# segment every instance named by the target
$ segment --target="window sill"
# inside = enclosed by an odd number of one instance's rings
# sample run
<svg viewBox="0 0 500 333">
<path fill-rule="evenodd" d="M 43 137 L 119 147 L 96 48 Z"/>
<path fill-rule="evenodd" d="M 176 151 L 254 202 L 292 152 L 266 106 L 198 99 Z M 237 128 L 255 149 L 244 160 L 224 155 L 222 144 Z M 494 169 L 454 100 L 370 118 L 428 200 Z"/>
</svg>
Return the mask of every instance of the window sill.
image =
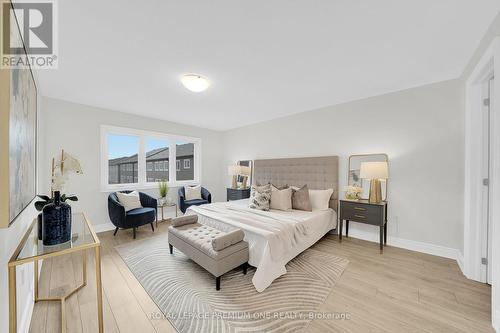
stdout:
<svg viewBox="0 0 500 333">
<path fill-rule="evenodd" d="M 144 184 L 124 184 L 101 187 L 101 193 L 109 193 L 118 191 L 129 190 L 145 190 L 158 189 L 158 183 L 148 183 Z M 176 181 L 178 182 L 168 183 L 169 188 L 176 188 L 186 186 L 198 185 L 201 184 L 197 181 Z"/>
</svg>

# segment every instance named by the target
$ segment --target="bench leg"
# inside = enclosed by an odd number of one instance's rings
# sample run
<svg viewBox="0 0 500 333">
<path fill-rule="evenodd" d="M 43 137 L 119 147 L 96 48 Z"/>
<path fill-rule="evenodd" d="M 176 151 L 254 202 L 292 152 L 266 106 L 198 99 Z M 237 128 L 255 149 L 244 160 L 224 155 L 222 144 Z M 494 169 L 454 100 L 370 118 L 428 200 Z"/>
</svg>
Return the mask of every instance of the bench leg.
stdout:
<svg viewBox="0 0 500 333">
<path fill-rule="evenodd" d="M 114 232 L 113 236 L 117 236 L 116 235 L 119 229 L 117 226 Z"/>
<path fill-rule="evenodd" d="M 134 226 L 133 231 L 133 239 L 136 239 L 136 229 Z"/>
<path fill-rule="evenodd" d="M 246 261 L 242 266 L 243 270 L 243 274 L 246 275 L 247 273 L 248 264 Z"/>
<path fill-rule="evenodd" d="M 169 246 L 170 254 L 173 254 L 173 247 L 170 243 Z"/>
<path fill-rule="evenodd" d="M 220 281 L 221 277 L 219 276 L 220 277 L 216 277 L 216 290 L 219 291 L 220 289 Z"/>
<path fill-rule="evenodd" d="M 153 223 L 150 223 L 153 233 L 154 232 L 154 228 Z"/>
</svg>

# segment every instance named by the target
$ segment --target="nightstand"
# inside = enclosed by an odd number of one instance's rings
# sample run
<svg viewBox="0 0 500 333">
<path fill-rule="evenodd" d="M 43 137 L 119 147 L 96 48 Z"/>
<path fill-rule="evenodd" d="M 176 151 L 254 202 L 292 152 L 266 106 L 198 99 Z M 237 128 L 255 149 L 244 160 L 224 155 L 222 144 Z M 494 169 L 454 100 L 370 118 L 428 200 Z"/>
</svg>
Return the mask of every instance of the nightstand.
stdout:
<svg viewBox="0 0 500 333">
<path fill-rule="evenodd" d="M 371 203 L 367 200 L 340 200 L 339 239 L 342 242 L 343 222 L 345 219 L 346 223 L 346 237 L 348 237 L 349 223 L 350 221 L 372 225 L 379 227 L 380 235 L 380 250 L 382 253 L 384 244 L 387 244 L 387 202 L 385 201 L 378 203 Z"/>
<path fill-rule="evenodd" d="M 250 188 L 245 189 L 241 189 L 227 188 L 227 201 L 245 199 L 250 197 Z"/>
</svg>

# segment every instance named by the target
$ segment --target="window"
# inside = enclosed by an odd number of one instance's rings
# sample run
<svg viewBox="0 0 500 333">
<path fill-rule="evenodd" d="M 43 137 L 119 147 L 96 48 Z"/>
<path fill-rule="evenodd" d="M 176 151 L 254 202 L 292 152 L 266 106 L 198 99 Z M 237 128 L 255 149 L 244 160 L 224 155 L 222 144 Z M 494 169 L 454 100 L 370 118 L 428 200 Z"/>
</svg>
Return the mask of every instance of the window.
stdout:
<svg viewBox="0 0 500 333">
<path fill-rule="evenodd" d="M 191 158 L 196 164 L 195 157 L 195 144 L 187 141 L 179 140 L 176 143 L 176 159 L 179 165 L 177 166 L 176 173 L 176 179 L 184 181 L 191 181 L 195 179 L 194 175 L 194 171 L 191 167 Z M 181 171 L 180 162 L 181 158 L 183 161 L 183 168 Z"/>
<path fill-rule="evenodd" d="M 200 139 L 167 134 L 107 126 L 102 125 L 101 130 L 101 164 L 102 168 L 101 177 L 101 186 L 104 192 L 124 188 L 129 189 L 152 188 L 157 186 L 156 181 L 166 181 L 172 186 L 200 183 L 200 160 L 199 156 L 201 144 Z"/>
<path fill-rule="evenodd" d="M 102 158 L 107 161 L 107 179 L 106 184 L 110 185 L 115 184 L 129 184 L 133 182 L 134 176 L 137 177 L 137 167 L 134 171 L 132 167 L 134 161 L 137 161 L 137 156 L 139 149 L 139 137 L 131 135 L 108 134 L 106 135 L 107 147 L 107 155 Z"/>
</svg>

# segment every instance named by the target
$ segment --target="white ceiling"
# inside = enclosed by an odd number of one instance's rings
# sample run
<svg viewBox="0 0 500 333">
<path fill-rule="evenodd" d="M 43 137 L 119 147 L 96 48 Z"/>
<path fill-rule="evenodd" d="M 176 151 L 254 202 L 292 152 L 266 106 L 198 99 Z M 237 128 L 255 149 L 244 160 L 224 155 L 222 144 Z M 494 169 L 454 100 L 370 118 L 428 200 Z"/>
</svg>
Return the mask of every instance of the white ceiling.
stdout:
<svg viewBox="0 0 500 333">
<path fill-rule="evenodd" d="M 59 69 L 39 71 L 38 78 L 42 95 L 100 107 L 219 130 L 224 130 L 321 107 L 458 77 L 500 8 L 499 0 L 305 0 L 199 1 L 143 0 L 139 1 L 59 0 Z M 211 87 L 203 93 L 191 93 L 180 84 L 179 75 L 192 72 L 202 74 L 211 79 Z"/>
</svg>

